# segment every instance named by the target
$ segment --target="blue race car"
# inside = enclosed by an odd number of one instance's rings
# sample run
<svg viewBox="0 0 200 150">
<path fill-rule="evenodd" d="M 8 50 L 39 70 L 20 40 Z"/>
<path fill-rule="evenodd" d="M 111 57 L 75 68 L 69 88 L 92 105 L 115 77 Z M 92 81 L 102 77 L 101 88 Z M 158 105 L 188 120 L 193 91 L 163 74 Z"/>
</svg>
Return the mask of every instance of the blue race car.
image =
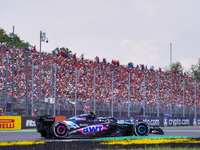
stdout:
<svg viewBox="0 0 200 150">
<path fill-rule="evenodd" d="M 100 137 L 106 137 L 127 136 L 146 136 L 150 134 L 148 133 L 159 134 L 164 134 L 163 130 L 161 128 L 157 127 L 149 127 L 149 126 L 146 122 L 142 121 L 138 121 L 135 123 L 129 122 L 131 121 L 123 122 L 117 121 L 115 118 L 111 117 L 100 117 L 96 119 L 96 116 L 92 113 L 90 114 L 84 114 L 77 116 L 61 121 L 55 122 L 55 117 L 45 116 L 40 116 L 40 118 L 36 121 L 37 127 L 38 132 L 41 134 L 41 137 L 50 138 L 57 138 L 61 139 L 66 138 L 79 138 Z"/>
</svg>

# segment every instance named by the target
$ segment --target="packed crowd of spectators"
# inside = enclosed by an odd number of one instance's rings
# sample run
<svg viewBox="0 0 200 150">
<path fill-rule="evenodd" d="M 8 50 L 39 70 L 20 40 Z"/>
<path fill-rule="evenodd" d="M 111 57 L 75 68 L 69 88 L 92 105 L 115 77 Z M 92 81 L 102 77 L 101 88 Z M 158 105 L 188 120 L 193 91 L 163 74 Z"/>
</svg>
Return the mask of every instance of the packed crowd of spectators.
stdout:
<svg viewBox="0 0 200 150">
<path fill-rule="evenodd" d="M 55 63 L 57 67 L 56 74 L 56 97 L 57 103 L 61 104 L 62 108 L 66 109 L 70 101 L 74 101 L 75 99 L 76 84 L 75 80 L 76 76 L 76 69 L 77 71 L 77 99 L 81 105 L 86 102 L 92 105 L 94 100 L 94 74 L 96 75 L 95 86 L 95 96 L 97 103 L 97 108 L 101 109 L 105 103 L 105 107 L 109 108 L 112 98 L 112 78 L 113 76 L 114 102 L 114 107 L 116 107 L 120 104 L 127 104 L 129 93 L 129 74 L 130 76 L 130 104 L 143 104 L 145 98 L 145 103 L 149 105 L 157 105 L 158 95 L 161 108 L 167 107 L 168 109 L 171 104 L 175 107 L 181 108 L 183 105 L 191 107 L 194 107 L 195 91 L 195 79 L 192 78 L 182 73 L 178 74 L 174 72 L 171 73 L 163 71 L 160 68 L 156 70 L 153 66 L 149 67 L 142 65 L 138 65 L 134 66 L 132 62 L 126 66 L 120 65 L 119 61 L 114 60 L 108 63 L 104 57 L 102 61 L 97 57 L 93 60 L 84 59 L 83 54 L 79 60 L 75 54 L 72 56 L 64 55 L 59 53 L 52 55 L 53 54 L 43 52 L 41 55 L 42 64 L 41 71 L 41 85 L 42 101 L 43 103 L 45 98 L 54 97 L 52 85 L 55 85 Z M 15 106 L 19 108 L 25 104 L 26 100 L 26 85 L 27 53 L 28 51 L 28 101 L 31 102 L 32 93 L 33 91 L 33 98 L 35 103 L 39 101 L 39 85 L 40 81 L 39 76 L 40 67 L 39 52 L 35 50 L 26 50 L 18 48 L 14 48 L 14 90 Z M 8 96 L 12 95 L 12 47 L 6 46 L 0 44 L 0 95 L 5 94 L 6 74 L 6 61 L 8 58 L 7 92 Z M 200 93 L 200 85 L 197 81 L 197 98 L 197 107 L 199 107 Z M 34 69 L 34 74 L 33 78 L 34 82 L 34 89 L 32 92 L 32 66 Z M 172 84 L 172 94 L 171 91 L 171 82 Z M 52 78 L 52 70 L 53 72 L 53 81 Z M 52 63 L 52 57 L 53 59 L 53 66 Z M 159 90 L 159 96 L 158 93 L 158 88 Z"/>
</svg>

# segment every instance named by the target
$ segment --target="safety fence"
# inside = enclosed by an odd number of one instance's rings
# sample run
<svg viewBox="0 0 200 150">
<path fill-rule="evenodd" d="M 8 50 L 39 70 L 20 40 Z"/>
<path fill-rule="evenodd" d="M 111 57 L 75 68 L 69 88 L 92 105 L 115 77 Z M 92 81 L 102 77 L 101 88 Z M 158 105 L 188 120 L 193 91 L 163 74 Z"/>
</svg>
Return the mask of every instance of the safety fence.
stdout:
<svg viewBox="0 0 200 150">
<path fill-rule="evenodd" d="M 118 103 L 114 104 L 113 108 L 114 106 L 113 112 L 111 108 L 112 102 L 108 102 L 104 103 L 100 102 L 96 102 L 96 109 L 95 113 L 97 116 L 101 116 L 105 117 L 107 116 L 120 117 L 137 116 L 141 116 L 158 117 L 157 114 L 158 105 L 151 105 L 149 104 L 145 105 L 145 116 L 143 106 L 142 104 L 136 104 Z M 65 116 L 69 116 L 67 117 L 74 116 L 75 114 L 90 113 L 88 112 L 95 110 L 93 109 L 94 105 L 94 102 L 88 102 L 86 103 L 81 101 L 77 101 L 76 109 L 68 102 L 66 105 L 58 104 L 55 105 L 55 115 L 58 116 L 60 115 Z M 172 107 L 172 113 L 170 113 L 170 108 L 166 106 L 167 107 L 160 107 L 159 116 L 160 117 L 183 117 L 183 107 Z M 50 115 L 54 116 L 54 105 L 43 102 L 42 105 L 41 111 L 42 115 Z M 189 107 L 185 107 L 185 117 L 195 117 L 195 107 L 191 107 L 187 106 Z M 13 112 L 14 111 L 13 115 L 16 116 L 18 115 L 23 116 L 27 116 L 26 114 L 26 110 L 23 108 L 14 108 Z M 200 117 L 200 108 L 196 108 L 196 117 Z M 38 110 L 35 110 L 33 114 L 34 116 L 38 116 L 39 115 Z M 31 110 L 29 110 L 28 113 L 31 114 Z M 31 105 L 28 106 L 31 107 Z M 0 115 L 1 117 L 1 112 Z"/>
</svg>

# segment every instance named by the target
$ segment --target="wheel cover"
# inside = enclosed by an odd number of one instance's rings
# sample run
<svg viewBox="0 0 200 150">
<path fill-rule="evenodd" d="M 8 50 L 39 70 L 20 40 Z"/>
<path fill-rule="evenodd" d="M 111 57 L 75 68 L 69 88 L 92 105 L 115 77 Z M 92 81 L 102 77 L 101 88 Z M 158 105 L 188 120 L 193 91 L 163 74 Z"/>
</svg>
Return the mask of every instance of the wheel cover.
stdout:
<svg viewBox="0 0 200 150">
<path fill-rule="evenodd" d="M 141 134 L 145 134 L 147 130 L 145 126 L 144 125 L 140 125 L 138 128 L 138 132 Z"/>
<path fill-rule="evenodd" d="M 66 131 L 65 127 L 63 125 L 59 125 L 57 128 L 57 132 L 59 135 L 63 135 Z"/>
<path fill-rule="evenodd" d="M 53 128 L 53 135 L 57 138 L 66 138 L 64 137 L 68 136 L 68 129 L 66 125 L 62 123 L 56 123 Z"/>
<path fill-rule="evenodd" d="M 149 135 L 150 129 L 148 125 L 149 124 L 147 124 L 144 122 L 140 122 L 136 123 L 136 125 L 134 127 L 135 135 L 138 136 L 145 136 Z"/>
</svg>

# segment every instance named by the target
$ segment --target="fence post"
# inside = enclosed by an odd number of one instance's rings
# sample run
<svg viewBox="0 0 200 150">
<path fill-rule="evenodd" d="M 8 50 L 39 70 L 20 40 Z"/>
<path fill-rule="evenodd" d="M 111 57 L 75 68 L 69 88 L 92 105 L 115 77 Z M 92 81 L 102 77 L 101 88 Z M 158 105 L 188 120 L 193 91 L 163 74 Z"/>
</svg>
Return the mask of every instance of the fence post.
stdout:
<svg viewBox="0 0 200 150">
<path fill-rule="evenodd" d="M 51 76 L 51 91 L 52 95 L 51 98 L 53 98 L 53 91 L 54 93 L 53 89 L 53 85 L 54 77 L 53 79 L 54 74 L 53 76 L 54 71 L 53 64 L 54 61 L 53 56 L 53 51 L 52 53 L 52 59 L 51 66 L 52 68 L 51 73 L 52 71 Z M 52 111 L 51 114 L 53 114 Z"/>
<path fill-rule="evenodd" d="M 56 79 L 57 67 L 57 63 L 55 66 L 55 79 L 54 92 L 54 117 L 56 114 L 56 109 L 55 104 L 56 106 Z"/>
<path fill-rule="evenodd" d="M 196 90 L 197 92 L 196 85 L 196 79 L 195 82 L 195 119 L 197 116 L 197 112 L 196 99 L 196 93 L 197 95 Z"/>
<path fill-rule="evenodd" d="M 27 60 L 26 68 L 27 66 L 26 71 L 26 114 L 28 117 L 28 86 L 29 88 L 28 84 L 29 86 L 28 81 L 28 77 L 29 73 L 28 68 L 28 63 L 29 59 L 28 58 L 29 54 L 29 50 L 25 50 L 28 52 L 26 54 Z"/>
<path fill-rule="evenodd" d="M 158 92 L 157 99 L 157 117 L 161 116 L 160 115 L 160 111 L 159 113 L 160 106 L 159 95 L 159 76 L 157 77 L 158 83 L 158 90 L 157 94 Z"/>
<path fill-rule="evenodd" d="M 173 86 L 172 79 L 172 72 L 171 74 L 171 101 L 170 110 L 170 114 L 171 118 L 173 115 L 172 114 L 172 109 L 173 101 L 173 97 L 172 94 L 173 96 L 172 92 L 173 94 L 172 87 Z"/>
<path fill-rule="evenodd" d="M 13 116 L 13 110 L 14 104 L 13 106 L 14 99 L 14 95 L 13 97 L 14 93 L 14 41 L 15 37 L 14 32 L 14 25 L 13 27 L 13 34 L 12 41 L 13 39 L 12 53 L 12 100 L 11 104 L 12 102 L 11 107 L 11 113 Z"/>
<path fill-rule="evenodd" d="M 121 117 L 121 104 L 122 103 L 118 104 L 119 110 L 119 117 Z"/>
<path fill-rule="evenodd" d="M 7 94 L 8 96 L 7 91 L 7 87 L 8 73 L 8 58 L 6 58 L 6 75 L 5 88 L 5 110 L 4 111 L 6 116 L 7 112 Z"/>
<path fill-rule="evenodd" d="M 105 99 L 103 102 L 103 117 L 105 117 Z"/>
<path fill-rule="evenodd" d="M 185 80 L 183 80 L 183 117 L 185 117 Z"/>
<path fill-rule="evenodd" d="M 113 116 L 113 105 L 114 93 L 113 94 L 114 90 L 114 72 L 112 72 L 112 107 L 111 105 L 112 111 L 112 118 Z"/>
<path fill-rule="evenodd" d="M 77 69 L 76 67 L 75 76 L 75 117 L 77 114 L 77 108 L 76 110 L 77 104 Z"/>
<path fill-rule="evenodd" d="M 143 108 L 143 117 L 145 117 L 145 105 L 146 101 L 145 98 L 146 100 L 146 96 L 145 83 L 145 74 L 144 76 L 144 95 Z"/>
<path fill-rule="evenodd" d="M 129 82 L 128 95 L 128 117 L 130 117 L 130 72 L 129 74 Z"/>
<path fill-rule="evenodd" d="M 33 99 L 34 85 L 34 61 L 32 61 L 32 99 L 31 106 L 32 106 L 31 110 L 31 114 L 33 117 L 33 111 L 34 113 L 33 108 L 34 110 L 33 103 Z"/>
<path fill-rule="evenodd" d="M 96 73 L 94 68 L 94 112 L 96 115 L 96 98 L 95 93 L 96 89 L 95 91 L 96 87 Z"/>
</svg>

